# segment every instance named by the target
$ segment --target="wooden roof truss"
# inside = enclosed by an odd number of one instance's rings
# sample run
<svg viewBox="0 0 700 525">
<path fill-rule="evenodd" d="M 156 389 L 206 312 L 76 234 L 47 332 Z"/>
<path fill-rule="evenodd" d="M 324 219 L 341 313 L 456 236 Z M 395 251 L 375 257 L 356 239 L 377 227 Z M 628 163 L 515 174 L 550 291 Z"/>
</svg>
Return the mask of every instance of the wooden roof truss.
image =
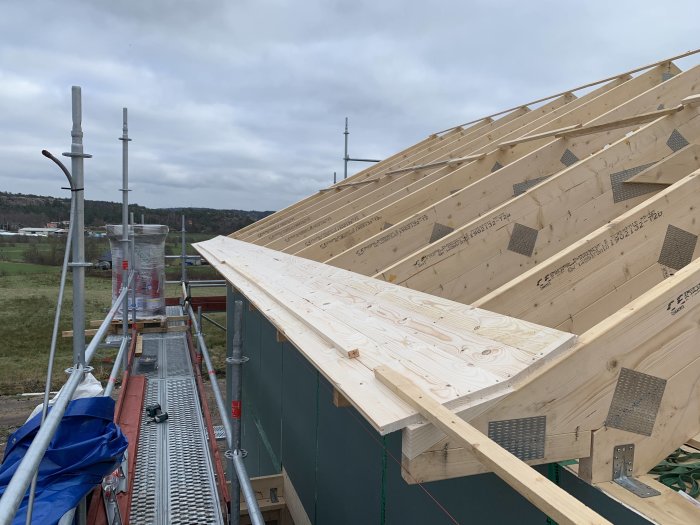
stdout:
<svg viewBox="0 0 700 525">
<path fill-rule="evenodd" d="M 439 480 L 499 469 L 444 429 L 448 428 L 392 393 L 373 373 L 378 369 L 408 377 L 424 395 L 441 404 L 484 435 L 495 437 L 504 422 L 538 445 L 520 457 L 531 464 L 579 458 L 578 475 L 621 499 L 630 499 L 611 486 L 615 446 L 634 444 L 633 476 L 643 476 L 670 452 L 700 432 L 700 258 L 700 105 L 700 65 L 684 71 L 668 60 L 609 79 L 578 98 L 573 90 L 547 99 L 537 107 L 524 106 L 434 135 L 361 172 L 229 236 L 201 243 L 197 247 L 325 376 L 382 433 L 403 429 L 403 462 L 407 482 Z M 665 507 L 636 499 L 625 503 L 664 523 L 698 520 L 698 513 L 663 493 Z M 528 435 L 526 428 L 541 424 L 538 436 Z"/>
</svg>

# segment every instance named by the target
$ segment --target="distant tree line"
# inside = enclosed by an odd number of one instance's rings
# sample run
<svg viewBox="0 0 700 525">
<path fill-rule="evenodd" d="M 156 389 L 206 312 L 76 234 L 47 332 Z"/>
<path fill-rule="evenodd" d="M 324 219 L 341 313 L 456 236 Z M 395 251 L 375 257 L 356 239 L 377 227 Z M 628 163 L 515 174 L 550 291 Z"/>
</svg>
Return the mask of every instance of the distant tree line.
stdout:
<svg viewBox="0 0 700 525">
<path fill-rule="evenodd" d="M 181 230 L 181 215 L 186 215 L 187 223 L 186 227 L 189 232 L 225 235 L 244 227 L 272 213 L 271 211 L 220 210 L 204 208 L 148 208 L 134 203 L 129 209 L 134 213 L 135 221 L 141 223 L 141 214 L 145 216 L 146 223 L 167 225 L 172 230 Z M 44 196 L 0 192 L 0 228 L 15 230 L 21 227 L 41 227 L 50 222 L 70 219 L 70 199 Z M 85 225 L 89 228 L 98 228 L 108 224 L 121 224 L 121 204 L 113 202 L 85 200 Z"/>
</svg>

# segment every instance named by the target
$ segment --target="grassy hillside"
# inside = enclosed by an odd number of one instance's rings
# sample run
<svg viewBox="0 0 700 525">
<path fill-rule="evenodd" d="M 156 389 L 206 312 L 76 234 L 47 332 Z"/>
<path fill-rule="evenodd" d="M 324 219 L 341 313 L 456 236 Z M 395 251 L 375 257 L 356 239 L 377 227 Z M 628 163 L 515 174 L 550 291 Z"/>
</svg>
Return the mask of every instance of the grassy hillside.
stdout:
<svg viewBox="0 0 700 525">
<path fill-rule="evenodd" d="M 185 215 L 188 222 L 186 229 L 194 233 L 221 234 L 228 234 L 256 221 L 272 212 L 266 211 L 220 210 L 204 208 L 174 208 L 154 209 L 132 204 L 129 208 L 139 223 L 142 213 L 147 223 L 168 225 L 172 230 L 181 230 L 181 215 Z M 69 199 L 41 196 L 0 192 L 0 228 L 13 229 L 20 227 L 41 227 L 51 221 L 67 220 L 69 216 Z M 85 225 L 91 229 L 109 224 L 121 224 L 121 203 L 112 202 L 85 200 Z"/>
</svg>

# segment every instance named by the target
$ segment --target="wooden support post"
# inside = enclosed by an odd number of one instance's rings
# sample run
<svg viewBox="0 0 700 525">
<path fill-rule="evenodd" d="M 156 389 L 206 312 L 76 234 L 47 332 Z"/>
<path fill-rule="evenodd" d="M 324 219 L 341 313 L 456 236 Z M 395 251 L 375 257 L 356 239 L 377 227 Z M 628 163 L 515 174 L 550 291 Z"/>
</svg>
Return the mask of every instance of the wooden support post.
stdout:
<svg viewBox="0 0 700 525">
<path fill-rule="evenodd" d="M 138 334 L 137 337 L 135 347 L 134 355 L 138 357 L 142 355 L 143 351 L 143 342 L 141 334 Z"/>
<path fill-rule="evenodd" d="M 336 389 L 334 387 L 332 401 L 334 406 L 338 408 L 350 407 L 351 405 L 347 398 Z"/>
<path fill-rule="evenodd" d="M 426 418 L 448 435 L 470 449 L 479 460 L 513 488 L 541 510 L 560 524 L 604 524 L 611 523 L 553 483 L 429 396 L 408 378 L 386 366 L 375 367 L 375 377 L 399 397 L 419 411 Z"/>
</svg>

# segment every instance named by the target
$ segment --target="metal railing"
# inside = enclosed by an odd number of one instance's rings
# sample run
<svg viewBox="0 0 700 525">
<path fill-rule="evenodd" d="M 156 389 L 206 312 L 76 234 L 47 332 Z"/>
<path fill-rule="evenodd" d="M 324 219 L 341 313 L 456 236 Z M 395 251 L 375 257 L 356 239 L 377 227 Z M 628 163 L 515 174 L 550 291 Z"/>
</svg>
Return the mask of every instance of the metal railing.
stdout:
<svg viewBox="0 0 700 525">
<path fill-rule="evenodd" d="M 229 449 L 226 456 L 233 465 L 239 485 L 248 507 L 249 516 L 253 525 L 264 525 L 265 522 L 260 511 L 258 503 L 243 461 L 243 457 L 239 445 L 234 438 L 234 432 L 229 414 L 217 380 L 217 376 L 205 341 L 199 323 L 190 303 L 186 302 L 184 306 L 191 321 L 194 334 L 197 339 L 200 351 L 205 362 L 215 400 L 225 433 L 227 445 Z M 232 498 L 236 497 L 232 493 Z M 235 520 L 236 516 L 231 516 Z"/>
</svg>

